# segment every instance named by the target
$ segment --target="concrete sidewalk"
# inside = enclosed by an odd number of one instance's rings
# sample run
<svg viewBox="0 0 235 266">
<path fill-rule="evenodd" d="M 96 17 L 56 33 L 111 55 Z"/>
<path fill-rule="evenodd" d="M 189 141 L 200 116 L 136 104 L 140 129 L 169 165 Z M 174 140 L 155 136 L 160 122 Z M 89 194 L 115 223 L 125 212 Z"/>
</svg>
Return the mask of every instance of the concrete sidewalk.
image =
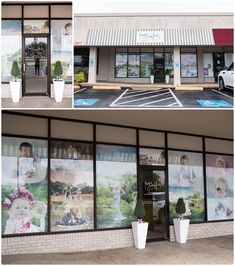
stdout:
<svg viewBox="0 0 235 266">
<path fill-rule="evenodd" d="M 171 243 L 167 241 L 161 242 L 147 243 L 145 250 L 138 250 L 133 247 L 119 249 L 99 251 L 68 253 L 67 252 L 55 254 L 35 254 L 13 255 L 2 256 L 2 264 L 233 264 L 233 236 L 223 236 L 221 237 L 217 237 L 204 239 L 190 240 L 185 244 Z"/>
</svg>

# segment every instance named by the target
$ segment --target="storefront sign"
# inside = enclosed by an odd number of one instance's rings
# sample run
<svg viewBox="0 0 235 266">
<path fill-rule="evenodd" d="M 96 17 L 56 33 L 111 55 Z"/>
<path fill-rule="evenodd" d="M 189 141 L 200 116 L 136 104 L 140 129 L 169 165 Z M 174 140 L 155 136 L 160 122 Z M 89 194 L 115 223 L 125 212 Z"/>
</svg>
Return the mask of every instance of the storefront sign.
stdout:
<svg viewBox="0 0 235 266">
<path fill-rule="evenodd" d="M 159 45 L 159 43 L 163 44 L 164 42 L 164 31 L 160 30 L 156 31 L 137 31 L 136 42 L 139 44 L 158 43 Z"/>
</svg>

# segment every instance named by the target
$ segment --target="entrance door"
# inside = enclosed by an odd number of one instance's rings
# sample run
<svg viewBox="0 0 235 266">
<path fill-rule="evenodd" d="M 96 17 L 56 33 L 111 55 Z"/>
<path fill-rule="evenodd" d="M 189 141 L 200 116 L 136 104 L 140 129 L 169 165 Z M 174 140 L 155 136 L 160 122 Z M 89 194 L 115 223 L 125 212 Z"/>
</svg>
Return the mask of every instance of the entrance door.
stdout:
<svg viewBox="0 0 235 266">
<path fill-rule="evenodd" d="M 166 201 L 165 180 L 165 170 L 160 170 L 156 167 L 150 166 L 140 166 L 140 183 L 139 192 L 143 199 L 144 200 L 145 214 L 144 220 L 149 222 L 149 226 L 148 231 L 147 240 L 154 240 L 167 239 L 168 231 L 168 221 Z"/>
<path fill-rule="evenodd" d="M 37 36 L 24 37 L 24 45 L 23 68 L 23 95 L 49 95 L 48 86 L 48 37 Z"/>
<path fill-rule="evenodd" d="M 224 69 L 225 64 L 224 59 L 224 53 L 214 53 L 213 56 L 213 60 L 214 72 L 215 82 L 219 81 L 218 80 L 218 75 L 221 70 Z"/>
<path fill-rule="evenodd" d="M 162 83 L 160 82 L 165 82 L 165 66 L 164 53 L 155 53 L 154 56 L 154 79 L 155 83 L 159 82 Z"/>
</svg>

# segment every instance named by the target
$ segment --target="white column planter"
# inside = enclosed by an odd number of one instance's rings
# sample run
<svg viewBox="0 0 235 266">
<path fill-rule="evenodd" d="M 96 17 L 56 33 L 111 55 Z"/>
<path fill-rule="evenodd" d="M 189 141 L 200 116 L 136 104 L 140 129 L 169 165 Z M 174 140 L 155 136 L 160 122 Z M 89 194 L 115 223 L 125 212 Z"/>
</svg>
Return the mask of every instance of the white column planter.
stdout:
<svg viewBox="0 0 235 266">
<path fill-rule="evenodd" d="M 150 75 L 150 83 L 153 84 L 154 84 L 154 75 Z"/>
<path fill-rule="evenodd" d="M 168 84 L 169 84 L 170 78 L 169 74 L 168 76 L 167 74 L 165 77 L 165 83 Z"/>
<path fill-rule="evenodd" d="M 144 249 L 146 244 L 147 233 L 148 227 L 148 223 L 146 222 L 140 223 L 136 222 L 132 222 L 132 228 L 134 239 L 135 247 L 138 249 Z"/>
<path fill-rule="evenodd" d="M 176 239 L 177 242 L 182 244 L 187 242 L 187 237 L 189 225 L 190 220 L 188 219 L 181 219 L 183 220 L 177 219 L 173 219 L 174 227 L 175 231 Z"/>
<path fill-rule="evenodd" d="M 22 94 L 21 89 L 21 79 L 17 79 L 17 81 L 10 81 L 10 90 L 13 103 L 14 102 L 19 102 Z"/>
<path fill-rule="evenodd" d="M 63 97 L 64 87 L 65 81 L 63 80 L 57 80 L 53 79 L 53 83 L 54 91 L 55 101 L 58 102 L 62 102 Z"/>
</svg>

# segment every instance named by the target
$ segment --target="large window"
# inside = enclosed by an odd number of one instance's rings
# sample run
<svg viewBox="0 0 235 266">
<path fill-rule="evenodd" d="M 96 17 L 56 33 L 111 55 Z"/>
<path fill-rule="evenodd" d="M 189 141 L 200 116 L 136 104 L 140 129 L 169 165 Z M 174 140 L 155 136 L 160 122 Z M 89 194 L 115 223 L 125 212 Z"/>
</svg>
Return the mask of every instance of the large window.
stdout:
<svg viewBox="0 0 235 266">
<path fill-rule="evenodd" d="M 81 77 L 81 72 L 85 73 L 84 74 L 84 81 L 86 82 L 88 81 L 89 63 L 89 48 L 84 48 L 74 47 L 74 80 L 76 81 L 80 81 Z"/>
<path fill-rule="evenodd" d="M 47 20 L 24 20 L 23 23 L 24 34 L 45 34 L 49 33 L 49 21 Z"/>
<path fill-rule="evenodd" d="M 229 156 L 210 154 L 206 154 L 206 166 L 207 188 L 207 215 L 209 221 L 220 220 L 226 220 L 233 219 L 234 215 L 233 199 L 234 197 L 234 184 L 233 180 L 234 176 L 233 167 L 233 156 Z"/>
<path fill-rule="evenodd" d="M 2 186 L 2 233 L 6 235 L 28 233 L 32 233 L 47 232 L 48 228 L 47 221 L 47 202 L 48 194 L 47 190 L 48 184 L 47 177 L 48 153 L 47 149 L 48 143 L 44 140 L 7 137 L 2 137 Z"/>
<path fill-rule="evenodd" d="M 197 77 L 197 54 L 195 53 L 181 53 L 181 77 L 191 78 L 196 77 Z"/>
<path fill-rule="evenodd" d="M 128 77 L 139 77 L 140 75 L 140 54 L 138 53 L 131 53 L 129 54 L 128 55 Z"/>
<path fill-rule="evenodd" d="M 116 57 L 115 72 L 115 76 L 118 77 L 127 77 L 127 53 L 116 53 Z"/>
<path fill-rule="evenodd" d="M 52 78 L 55 78 L 54 71 L 54 69 L 56 61 L 61 61 L 63 70 L 63 73 L 62 78 L 67 81 L 72 81 L 72 73 L 73 69 L 72 60 L 72 20 L 51 20 L 51 73 Z"/>
<path fill-rule="evenodd" d="M 62 231 L 81 230 L 94 229 L 94 219 L 93 215 L 94 211 L 93 177 L 93 151 L 92 144 L 81 143 L 77 142 L 71 142 L 53 141 L 51 144 L 51 189 L 50 193 L 51 203 L 51 231 Z"/>
<path fill-rule="evenodd" d="M 21 57 L 22 49 L 22 40 L 21 42 L 22 29 L 21 20 L 2 20 L 2 47 L 1 54 L 2 52 L 1 58 L 2 64 L 2 82 L 7 82 L 11 80 L 11 72 L 12 64 L 14 61 L 18 62 L 20 70 L 21 69 L 22 55 Z"/>
<path fill-rule="evenodd" d="M 189 218 L 193 222 L 205 221 L 204 193 L 203 170 L 203 157 L 201 153 L 186 152 L 178 151 L 168 151 L 169 175 L 169 199 L 170 219 L 178 217 L 175 211 L 175 207 L 178 199 L 183 197 L 186 207 L 186 211 L 183 216 Z"/>
<path fill-rule="evenodd" d="M 170 76 L 173 77 L 174 75 L 174 57 L 173 53 L 165 53 L 165 72 L 168 69 L 170 73 Z"/>
<path fill-rule="evenodd" d="M 150 77 L 151 73 L 151 69 L 153 69 L 153 53 L 148 52 L 146 53 L 141 53 L 141 69 L 140 74 L 141 72 L 141 77 Z"/>
<path fill-rule="evenodd" d="M 214 76 L 213 67 L 213 54 L 211 53 L 204 53 L 203 56 L 203 72 L 205 77 L 212 77 Z"/>
<path fill-rule="evenodd" d="M 96 166 L 97 204 L 97 228 L 109 228 L 126 227 L 131 225 L 131 221 L 135 219 L 133 214 L 137 197 L 137 183 L 136 148 L 124 146 L 104 145 L 97 145 Z"/>
</svg>

